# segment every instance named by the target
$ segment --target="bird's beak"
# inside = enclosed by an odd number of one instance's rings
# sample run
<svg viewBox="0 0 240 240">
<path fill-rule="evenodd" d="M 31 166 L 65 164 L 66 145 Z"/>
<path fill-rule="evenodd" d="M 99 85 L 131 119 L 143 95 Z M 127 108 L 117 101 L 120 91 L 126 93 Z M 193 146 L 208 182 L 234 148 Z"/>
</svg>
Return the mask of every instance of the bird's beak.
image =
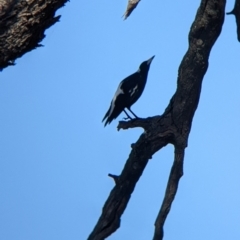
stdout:
<svg viewBox="0 0 240 240">
<path fill-rule="evenodd" d="M 147 59 L 147 65 L 150 65 L 155 56 L 156 55 L 152 56 L 148 61 Z"/>
</svg>

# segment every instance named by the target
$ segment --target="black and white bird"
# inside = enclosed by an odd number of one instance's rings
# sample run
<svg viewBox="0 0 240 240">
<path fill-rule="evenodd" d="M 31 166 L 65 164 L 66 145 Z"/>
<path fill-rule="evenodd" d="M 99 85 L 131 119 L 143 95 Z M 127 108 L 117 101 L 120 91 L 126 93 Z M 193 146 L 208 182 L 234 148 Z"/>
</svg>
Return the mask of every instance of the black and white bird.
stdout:
<svg viewBox="0 0 240 240">
<path fill-rule="evenodd" d="M 152 57 L 146 61 L 142 62 L 137 72 L 134 73 L 123 80 L 120 83 L 114 96 L 112 100 L 109 108 L 104 117 L 102 121 L 106 120 L 104 126 L 111 123 L 113 119 L 115 119 L 119 116 L 122 111 L 124 111 L 127 116 L 127 119 L 132 119 L 128 114 L 125 109 L 125 108 L 129 110 L 134 116 L 134 117 L 139 118 L 131 111 L 131 106 L 139 99 L 143 92 L 147 79 L 149 69 L 152 61 L 155 56 Z"/>
</svg>

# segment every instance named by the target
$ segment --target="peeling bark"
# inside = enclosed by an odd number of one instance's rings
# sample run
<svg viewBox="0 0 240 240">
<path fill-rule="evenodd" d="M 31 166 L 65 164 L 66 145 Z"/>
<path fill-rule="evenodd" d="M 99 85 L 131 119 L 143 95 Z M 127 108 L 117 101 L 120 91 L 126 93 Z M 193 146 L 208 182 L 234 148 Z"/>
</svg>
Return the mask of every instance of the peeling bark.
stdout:
<svg viewBox="0 0 240 240">
<path fill-rule="evenodd" d="M 132 193 L 148 162 L 154 154 L 169 143 L 174 145 L 175 151 L 175 155 L 166 190 L 164 199 L 155 223 L 155 231 L 153 239 L 158 240 L 163 239 L 163 227 L 168 214 L 177 191 L 179 181 L 183 173 L 184 152 L 186 148 L 194 114 L 197 108 L 200 96 L 203 78 L 207 70 L 210 52 L 221 31 L 224 20 L 226 0 L 202 0 L 194 21 L 189 32 L 189 47 L 179 67 L 177 85 L 177 89 L 163 115 L 151 117 L 144 119 L 136 119 L 126 122 L 123 121 L 119 122 L 118 129 L 125 129 L 139 127 L 143 128 L 144 131 L 135 144 L 132 144 L 132 149 L 121 174 L 117 178 L 115 185 L 102 209 L 102 213 L 94 229 L 87 240 L 103 240 L 119 228 L 121 216 L 127 205 Z"/>
<path fill-rule="evenodd" d="M 44 31 L 55 23 L 60 20 L 60 16 L 55 16 L 55 12 L 67 2 L 67 0 L 0 0 L 0 70 L 8 66 L 13 65 L 15 60 L 20 57 L 27 52 L 31 51 L 37 47 L 41 46 L 39 43 L 45 38 Z"/>
</svg>

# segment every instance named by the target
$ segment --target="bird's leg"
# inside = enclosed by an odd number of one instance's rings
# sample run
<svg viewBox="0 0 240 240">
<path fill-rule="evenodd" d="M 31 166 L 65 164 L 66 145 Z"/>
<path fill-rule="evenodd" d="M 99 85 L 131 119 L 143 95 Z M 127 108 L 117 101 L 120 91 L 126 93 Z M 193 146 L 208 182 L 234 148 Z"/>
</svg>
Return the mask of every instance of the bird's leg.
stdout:
<svg viewBox="0 0 240 240">
<path fill-rule="evenodd" d="M 133 112 L 130 108 L 129 108 L 127 109 L 133 114 L 135 118 L 140 118 L 134 113 Z"/>
<path fill-rule="evenodd" d="M 124 111 L 127 116 L 128 117 L 122 118 L 125 120 L 131 119 L 132 121 L 132 119 L 126 111 L 124 108 L 123 112 Z"/>
</svg>

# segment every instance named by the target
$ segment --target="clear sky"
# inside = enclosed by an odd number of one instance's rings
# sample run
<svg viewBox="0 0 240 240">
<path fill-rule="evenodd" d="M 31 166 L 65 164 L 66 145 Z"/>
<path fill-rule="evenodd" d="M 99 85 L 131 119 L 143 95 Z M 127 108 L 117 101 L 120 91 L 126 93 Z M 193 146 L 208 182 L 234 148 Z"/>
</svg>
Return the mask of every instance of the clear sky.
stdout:
<svg viewBox="0 0 240 240">
<path fill-rule="evenodd" d="M 107 174 L 120 174 L 130 151 L 130 144 L 136 141 L 143 129 L 133 129 L 117 132 L 116 127 L 124 114 L 105 128 L 101 122 L 120 81 L 137 70 L 141 62 L 156 54 L 149 72 L 147 85 L 141 98 L 132 108 L 140 118 L 162 114 L 176 88 L 177 71 L 188 44 L 188 33 L 200 1 L 152 1 L 142 0 L 126 22 L 121 18 L 126 8 L 127 1 L 71 1 L 57 13 L 62 15 L 61 21 L 46 31 L 46 37 L 42 43 L 43 47 L 28 53 L 16 61 L 16 66 L 7 68 L 0 75 L 0 240 L 85 240 L 98 220 L 102 207 L 114 184 Z M 184 172 L 177 195 L 165 225 L 165 240 L 213 240 L 240 239 L 240 89 L 240 44 L 237 40 L 235 18 L 231 16 L 226 16 L 222 33 L 211 53 L 208 71 L 204 79 L 200 102 L 194 120 L 185 157 Z M 173 147 L 169 145 L 153 156 L 139 181 L 121 221 L 121 228 L 108 239 L 114 240 L 133 239 L 144 240 L 152 238 L 155 220 L 161 204 L 173 158 Z M 234 0 L 228 2 L 226 11 L 232 11 Z"/>
</svg>

